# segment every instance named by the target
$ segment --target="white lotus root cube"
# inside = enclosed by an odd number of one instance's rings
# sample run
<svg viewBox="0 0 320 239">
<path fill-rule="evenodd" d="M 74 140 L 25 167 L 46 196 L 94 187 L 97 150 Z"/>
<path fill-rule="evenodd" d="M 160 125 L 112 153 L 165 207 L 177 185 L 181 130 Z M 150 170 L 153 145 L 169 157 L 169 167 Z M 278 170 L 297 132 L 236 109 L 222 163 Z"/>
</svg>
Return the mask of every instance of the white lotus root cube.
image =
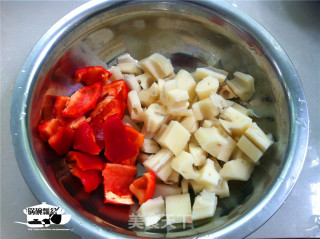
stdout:
<svg viewBox="0 0 320 239">
<path fill-rule="evenodd" d="M 144 115 L 144 127 L 146 131 L 147 132 L 152 133 L 156 133 L 156 132 L 161 126 L 165 118 L 165 111 L 166 113 L 164 106 L 160 105 L 161 104 L 153 103 L 155 104 L 151 104 L 145 112 Z"/>
<path fill-rule="evenodd" d="M 157 84 L 158 83 L 153 83 L 149 89 L 141 90 L 139 93 L 139 97 L 142 105 L 147 107 L 153 103 L 154 103 L 158 100 L 159 94 L 159 88 Z"/>
<path fill-rule="evenodd" d="M 188 92 L 189 96 L 189 102 L 195 96 L 196 92 L 195 93 L 196 83 L 191 74 L 185 70 L 181 69 L 183 70 L 179 70 L 179 71 L 175 77 L 174 80 L 176 80 L 177 84 L 179 89 L 185 90 Z"/>
<path fill-rule="evenodd" d="M 221 167 L 217 159 L 213 157 L 208 158 L 213 161 L 215 169 L 218 173 L 219 171 L 220 173 Z"/>
<path fill-rule="evenodd" d="M 221 95 L 223 98 L 228 100 L 233 98 L 237 98 L 238 97 L 232 90 L 229 85 L 224 85 L 222 86 L 218 89 L 217 94 Z"/>
<path fill-rule="evenodd" d="M 174 74 L 173 69 L 173 67 L 169 59 L 166 58 L 162 55 L 158 53 L 155 53 L 150 56 L 140 61 L 139 63 L 143 71 L 148 73 L 152 75 L 155 79 L 159 79 L 157 78 L 163 79 Z"/>
<path fill-rule="evenodd" d="M 219 87 L 219 80 L 211 75 L 210 75 L 206 77 L 199 82 L 196 87 L 195 90 L 200 100 L 207 98 L 210 96 L 211 92 L 217 92 L 218 87 Z"/>
<path fill-rule="evenodd" d="M 166 181 L 172 172 L 171 161 L 173 154 L 170 150 L 166 149 L 160 149 L 162 150 L 158 151 L 155 155 L 151 156 L 146 160 L 143 163 L 143 164 L 147 171 L 153 171 L 157 177 L 163 181 Z"/>
<path fill-rule="evenodd" d="M 143 165 L 144 162 L 148 159 L 153 156 L 153 155 L 142 153 L 139 154 L 137 160 L 138 158 L 139 163 Z"/>
<path fill-rule="evenodd" d="M 183 178 L 181 181 L 181 190 L 182 194 L 185 194 L 189 192 L 189 184 L 188 180 L 187 180 Z"/>
<path fill-rule="evenodd" d="M 224 70 L 223 72 L 221 71 L 213 70 L 206 68 L 197 68 L 195 74 L 196 78 L 200 79 L 201 80 L 208 76 L 212 76 L 218 79 L 220 84 L 222 84 L 225 80 L 227 76 L 227 74 Z M 211 69 L 216 69 L 214 68 L 213 68 Z M 226 73 L 223 73 L 224 72 Z"/>
<path fill-rule="evenodd" d="M 128 63 L 133 62 L 138 63 L 138 61 L 133 58 L 129 53 L 125 53 L 125 54 L 120 55 L 117 59 L 118 64 L 123 63 Z"/>
<path fill-rule="evenodd" d="M 223 110 L 223 109 L 228 107 L 234 104 L 234 102 L 232 101 L 226 100 L 222 97 L 214 92 L 211 92 L 210 97 L 210 98 L 212 102 L 215 106 L 217 109 L 218 107 L 220 114 Z"/>
<path fill-rule="evenodd" d="M 138 92 L 138 94 L 141 90 L 140 86 L 134 75 L 129 74 L 125 74 L 124 73 L 123 78 L 128 86 L 130 90 L 134 90 Z"/>
<path fill-rule="evenodd" d="M 157 198 L 150 199 L 141 205 L 137 212 L 138 214 L 142 219 L 146 227 L 150 226 L 157 223 L 163 217 L 164 217 L 166 212 L 165 205 L 164 201 L 162 197 L 155 197 Z"/>
<path fill-rule="evenodd" d="M 178 223 L 186 223 L 191 222 L 191 214 L 192 216 L 191 204 L 190 195 L 188 194 L 177 194 L 179 195 L 175 195 L 167 196 L 165 200 L 166 210 L 167 223 L 168 225 Z"/>
<path fill-rule="evenodd" d="M 146 153 L 151 153 L 149 154 L 157 153 L 160 149 L 159 145 L 158 144 L 155 140 L 149 139 L 144 139 L 143 145 L 141 146 L 140 150 Z"/>
<path fill-rule="evenodd" d="M 217 186 L 213 185 L 208 185 L 203 188 L 209 192 L 215 193 L 219 198 L 223 198 L 231 196 L 230 195 L 229 187 L 228 185 L 228 181 L 224 180 L 221 180 L 220 185 Z"/>
<path fill-rule="evenodd" d="M 220 113 L 218 108 L 214 105 L 210 98 L 206 98 L 193 104 L 192 107 L 195 119 L 198 120 L 208 119 L 210 120 L 214 118 Z"/>
<path fill-rule="evenodd" d="M 247 181 L 250 177 L 254 169 L 254 165 L 249 162 L 242 159 L 234 159 L 236 160 L 232 160 L 225 163 L 220 171 L 220 175 L 226 180 L 232 180 Z"/>
<path fill-rule="evenodd" d="M 254 123 L 246 130 L 245 135 L 250 141 L 254 144 L 264 153 L 273 142 L 261 129 L 256 123 Z"/>
<path fill-rule="evenodd" d="M 260 158 L 263 154 L 263 152 L 258 148 L 244 135 L 242 135 L 237 144 L 238 148 L 242 151 L 256 164 L 257 164 Z"/>
<path fill-rule="evenodd" d="M 142 89 L 146 89 L 150 88 L 150 86 L 154 83 L 154 79 L 150 74 L 146 73 L 136 76 L 136 79 L 142 88 Z"/>
<path fill-rule="evenodd" d="M 139 97 L 136 91 L 131 91 L 128 93 L 127 106 L 128 110 L 131 118 L 134 120 L 138 121 L 142 121 L 143 119 L 143 111 Z"/>
<path fill-rule="evenodd" d="M 197 180 L 188 180 L 188 181 L 192 188 L 194 193 L 196 194 L 200 192 L 204 189 L 204 185 L 201 183 L 197 182 Z"/>
<path fill-rule="evenodd" d="M 159 139 L 164 132 L 168 125 L 164 124 L 162 124 L 159 129 L 154 136 L 153 139 L 157 141 L 158 143 L 159 141 Z"/>
<path fill-rule="evenodd" d="M 253 110 L 251 109 L 246 108 L 243 106 L 237 103 L 233 102 L 232 107 L 242 113 L 250 117 L 254 117 L 255 115 Z"/>
<path fill-rule="evenodd" d="M 213 156 L 218 157 L 224 145 L 225 145 L 229 142 L 228 141 L 225 137 L 221 135 L 220 131 L 215 127 L 207 128 L 200 127 L 194 134 L 196 139 L 201 147 L 203 149 Z"/>
<path fill-rule="evenodd" d="M 218 159 L 222 161 L 227 162 L 232 154 L 235 148 L 237 143 L 229 136 L 226 137 L 227 143 L 228 144 L 224 144 L 221 148 L 221 150 L 217 157 Z"/>
<path fill-rule="evenodd" d="M 180 121 L 181 125 L 185 127 L 191 134 L 195 132 L 199 127 L 199 125 L 198 120 L 197 122 L 193 114 L 191 116 L 187 116 L 185 117 Z"/>
<path fill-rule="evenodd" d="M 138 66 L 136 62 L 124 62 L 126 63 L 121 63 L 117 64 L 117 66 L 123 74 L 131 74 L 138 75 L 142 73 L 141 69 Z"/>
<path fill-rule="evenodd" d="M 195 160 L 194 165 L 197 166 L 201 166 L 205 164 L 207 157 L 208 153 L 201 148 L 198 144 L 194 143 L 189 143 L 189 151 L 191 155 L 192 155 Z"/>
<path fill-rule="evenodd" d="M 141 133 L 144 133 L 144 139 L 154 139 L 155 134 L 156 136 L 157 131 L 153 132 L 148 131 L 148 126 L 146 123 L 145 124 L 144 122 L 142 129 L 141 128 Z M 144 116 L 145 123 L 146 122 L 146 114 L 144 114 L 145 118 Z M 156 125 L 151 125 L 153 127 Z M 149 126 L 150 128 L 150 124 Z"/>
<path fill-rule="evenodd" d="M 174 170 L 173 169 L 170 175 L 165 182 L 167 184 L 171 184 L 169 185 L 175 184 L 177 185 L 179 183 L 180 179 L 180 174 Z"/>
<path fill-rule="evenodd" d="M 189 97 L 188 92 L 185 90 L 177 89 L 173 89 L 166 93 L 167 98 L 166 105 L 170 113 L 171 108 L 173 110 L 187 110 L 187 109 L 189 105 L 188 101 Z"/>
<path fill-rule="evenodd" d="M 188 179 L 195 179 L 199 178 L 199 174 L 196 170 L 195 172 L 194 164 L 195 160 L 191 154 L 184 151 L 183 150 L 180 154 L 172 159 L 171 164 L 172 168 L 176 171 L 181 174 L 183 178 Z"/>
<path fill-rule="evenodd" d="M 232 154 L 231 159 L 231 160 L 236 159 L 241 159 L 248 160 L 253 162 L 245 153 L 236 146 Z"/>
<path fill-rule="evenodd" d="M 179 122 L 175 121 L 171 121 L 169 125 L 166 128 L 158 140 L 158 143 L 164 147 L 170 149 L 176 156 L 180 154 L 187 144 L 189 140 L 191 135 L 187 129 L 182 126 Z"/>
<path fill-rule="evenodd" d="M 206 218 L 213 217 L 215 213 L 217 204 L 217 198 L 215 194 L 216 193 L 212 193 L 205 191 L 207 190 L 203 190 L 200 194 L 195 197 L 195 200 L 192 209 L 192 220 L 197 220 Z"/>
<path fill-rule="evenodd" d="M 181 194 L 181 187 L 179 187 L 163 184 L 158 184 L 158 182 L 155 186 L 153 197 L 160 197 L 164 198 L 168 196 L 173 195 Z"/>
<path fill-rule="evenodd" d="M 202 122 L 202 126 L 201 127 L 205 128 L 209 128 L 213 126 L 214 126 L 214 124 L 212 120 L 205 120 Z"/>
<path fill-rule="evenodd" d="M 203 184 L 204 186 L 207 185 L 211 185 L 218 186 L 220 182 L 221 178 L 222 179 L 220 175 L 216 169 L 212 160 L 208 159 L 207 159 L 205 163 L 199 171 L 200 175 L 200 176 L 196 181 L 199 183 Z"/>
<path fill-rule="evenodd" d="M 236 95 L 243 101 L 247 101 L 251 99 L 255 91 L 254 80 L 254 78 L 250 75 L 239 72 L 236 72 L 232 75 L 234 75 L 234 79 L 232 80 L 227 80 L 227 83 Z"/>
<path fill-rule="evenodd" d="M 159 91 L 159 95 L 160 99 L 159 99 L 162 104 L 166 105 L 168 100 L 168 95 L 167 95 L 171 90 L 178 89 L 178 85 L 176 80 L 171 80 L 165 81 L 161 79 L 158 79 Z"/>
<path fill-rule="evenodd" d="M 239 136 L 243 135 L 245 131 L 249 128 L 252 123 L 252 119 L 249 117 L 243 114 L 239 111 L 233 108 L 233 107 L 229 107 L 225 109 L 223 114 L 226 118 L 226 120 L 219 119 L 220 122 L 229 135 L 234 136 Z"/>
<path fill-rule="evenodd" d="M 192 109 L 189 109 L 187 108 L 189 104 L 188 102 L 183 105 L 180 105 L 180 102 L 178 106 L 180 108 L 174 109 L 170 109 L 168 113 L 170 115 L 176 117 L 181 117 L 188 116 L 186 117 L 193 116 L 193 112 Z M 175 119 L 178 121 L 180 121 L 180 119 Z"/>
<path fill-rule="evenodd" d="M 113 66 L 108 70 L 111 74 L 110 81 L 111 82 L 118 80 L 123 79 L 123 76 L 119 68 L 115 66 Z"/>
</svg>

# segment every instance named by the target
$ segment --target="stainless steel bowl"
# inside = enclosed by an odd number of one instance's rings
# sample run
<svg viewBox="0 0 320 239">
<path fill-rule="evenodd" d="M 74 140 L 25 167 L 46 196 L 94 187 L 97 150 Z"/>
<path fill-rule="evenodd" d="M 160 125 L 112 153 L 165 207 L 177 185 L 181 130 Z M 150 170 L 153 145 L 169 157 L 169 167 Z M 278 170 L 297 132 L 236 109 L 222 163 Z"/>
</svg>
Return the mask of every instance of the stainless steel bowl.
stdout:
<svg viewBox="0 0 320 239">
<path fill-rule="evenodd" d="M 11 113 L 11 131 L 17 159 L 21 171 L 30 188 L 38 200 L 61 206 L 73 217 L 67 225 L 72 231 L 84 238 L 139 237 L 199 237 L 203 236 L 229 238 L 243 237 L 253 232 L 271 217 L 284 201 L 295 183 L 304 161 L 308 138 L 308 115 L 306 101 L 299 78 L 292 64 L 282 49 L 272 36 L 255 21 L 227 3 L 211 1 L 94 1 L 85 4 L 70 13 L 58 22 L 41 38 L 28 57 L 20 73 L 14 92 Z M 99 208 L 105 208 L 100 197 L 96 195 L 91 206 L 81 196 L 77 188 L 61 165 L 61 159 L 45 144 L 37 136 L 37 125 L 45 113 L 42 109 L 47 103 L 47 95 L 67 95 L 80 86 L 72 83 L 70 75 L 75 68 L 91 64 L 111 64 L 118 55 L 128 51 L 134 58 L 141 59 L 153 53 L 158 52 L 170 57 L 176 68 L 182 67 L 192 71 L 198 66 L 207 65 L 219 66 L 232 73 L 237 70 L 252 74 L 256 80 L 256 95 L 247 105 L 259 114 L 258 122 L 266 131 L 272 132 L 275 138 L 275 143 L 264 156 L 248 182 L 244 183 L 230 183 L 231 197 L 221 200 L 216 215 L 213 219 L 198 222 L 190 228 L 173 230 L 168 229 L 145 231 L 128 230 L 128 225 L 112 218 L 120 212 L 113 208 L 112 215 L 104 215 Z M 103 37 L 94 37 L 102 28 Z"/>
</svg>

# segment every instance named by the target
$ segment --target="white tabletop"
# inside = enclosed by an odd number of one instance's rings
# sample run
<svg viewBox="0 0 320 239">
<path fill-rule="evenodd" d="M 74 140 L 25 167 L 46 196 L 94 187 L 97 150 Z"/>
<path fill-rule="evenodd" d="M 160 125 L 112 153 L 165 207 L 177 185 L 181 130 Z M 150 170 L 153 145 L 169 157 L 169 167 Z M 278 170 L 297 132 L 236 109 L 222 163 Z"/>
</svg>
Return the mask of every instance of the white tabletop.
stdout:
<svg viewBox="0 0 320 239">
<path fill-rule="evenodd" d="M 285 202 L 269 221 L 256 231 L 248 238 L 293 237 L 320 237 L 320 130 L 319 126 L 320 112 L 319 102 L 320 80 L 320 2 L 294 1 L 264 1 L 260 2 L 248 1 L 229 1 L 231 7 L 237 7 L 242 10 L 262 24 L 277 40 L 287 53 L 297 70 L 302 82 L 307 97 L 310 117 L 310 134 L 308 151 L 305 163 L 299 178 L 293 190 Z M 1 193 L 0 197 L 1 203 L 1 238 L 55 238 L 59 237 L 68 238 L 79 238 L 69 231 L 31 231 L 24 225 L 13 223 L 17 221 L 26 222 L 26 215 L 22 212 L 24 208 L 38 204 L 24 180 L 17 165 L 11 140 L 10 127 L 10 109 L 13 90 L 17 76 L 29 52 L 44 33 L 59 19 L 86 1 L 1 1 L 1 83 Z"/>
</svg>

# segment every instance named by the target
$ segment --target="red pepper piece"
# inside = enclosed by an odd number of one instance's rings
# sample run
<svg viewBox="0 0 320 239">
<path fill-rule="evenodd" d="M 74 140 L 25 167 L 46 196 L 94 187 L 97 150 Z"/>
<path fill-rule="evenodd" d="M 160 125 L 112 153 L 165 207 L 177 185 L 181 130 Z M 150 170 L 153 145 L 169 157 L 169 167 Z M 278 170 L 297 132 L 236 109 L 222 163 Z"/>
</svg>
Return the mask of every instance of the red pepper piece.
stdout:
<svg viewBox="0 0 320 239">
<path fill-rule="evenodd" d="M 99 154 L 101 150 L 99 146 L 95 143 L 95 138 L 92 130 L 90 126 L 87 122 L 82 122 L 79 127 L 75 130 L 74 140 L 73 143 L 73 148 L 80 151 L 93 155 L 97 155 Z"/>
<path fill-rule="evenodd" d="M 126 110 L 127 104 L 127 97 L 130 90 L 124 80 L 118 80 L 103 86 L 103 91 L 102 89 L 101 97 L 110 96 L 112 96 L 119 99 L 121 103 L 121 110 L 122 114 L 120 118 L 122 118 Z"/>
<path fill-rule="evenodd" d="M 129 137 L 130 142 L 132 142 L 135 146 L 137 150 L 137 154 L 132 157 L 122 161 L 121 163 L 126 164 L 135 165 L 137 158 L 139 154 L 139 150 L 142 145 L 144 141 L 144 133 L 142 133 L 142 134 L 130 126 L 126 125 L 125 126 L 126 132 L 128 139 Z"/>
<path fill-rule="evenodd" d="M 104 185 L 105 203 L 120 204 L 130 205 L 134 204 L 132 199 L 132 195 L 128 187 L 134 182 L 135 176 L 137 172 L 137 168 L 135 166 L 131 165 L 116 164 L 110 163 L 106 163 L 105 167 L 102 173 L 104 180 Z"/>
<path fill-rule="evenodd" d="M 144 140 L 144 133 L 141 133 L 132 127 L 128 125 L 125 125 L 125 127 L 126 133 L 130 141 L 131 141 L 136 147 L 138 151 L 143 144 Z"/>
<path fill-rule="evenodd" d="M 111 76 L 111 73 L 104 68 L 100 66 L 88 66 L 90 67 L 85 67 L 80 69 L 76 71 L 75 76 L 75 80 L 79 82 L 81 81 L 87 85 L 91 85 L 96 82 L 101 82 L 102 84 L 106 84 L 108 80 Z"/>
<path fill-rule="evenodd" d="M 49 138 L 48 142 L 51 147 L 60 155 L 63 155 L 67 153 L 71 147 L 73 143 L 74 134 L 74 130 L 69 129 L 65 127 L 59 127 L 57 131 L 54 135 Z"/>
<path fill-rule="evenodd" d="M 101 97 L 111 96 L 118 97 L 118 95 L 121 99 L 125 99 L 125 98 L 130 90 L 124 80 L 116 80 L 118 81 L 114 81 L 106 85 L 104 85 L 102 90 Z"/>
<path fill-rule="evenodd" d="M 104 136 L 105 142 L 105 155 L 107 159 L 113 163 L 118 163 L 134 156 L 137 154 L 137 150 L 135 146 L 129 139 L 126 132 L 125 127 L 123 123 L 120 118 L 116 115 L 110 115 L 105 121 L 103 125 Z"/>
<path fill-rule="evenodd" d="M 100 96 L 102 88 L 102 84 L 99 82 L 97 82 L 89 86 L 85 86 L 76 91 L 70 98 L 70 101 L 62 112 L 62 116 L 68 118 L 72 117 L 74 118 L 79 117 L 86 113 L 95 107 L 96 103 Z"/>
<path fill-rule="evenodd" d="M 65 108 L 66 106 L 70 101 L 70 97 L 61 96 L 57 96 L 55 102 L 53 109 L 53 116 L 58 120 L 61 125 L 64 125 L 65 123 L 65 119 L 63 119 L 62 112 Z"/>
<path fill-rule="evenodd" d="M 86 192 L 90 192 L 96 189 L 102 181 L 102 179 L 101 172 L 97 170 L 91 170 L 83 171 L 79 168 L 76 167 L 71 170 L 71 172 L 72 174 L 80 179 L 83 185 Z"/>
<path fill-rule="evenodd" d="M 69 167 L 74 168 L 76 167 L 82 170 L 83 171 L 91 170 L 96 169 L 94 170 L 102 171 L 104 167 L 104 161 L 98 156 L 94 156 L 79 152 L 75 151 L 69 151 L 66 157 L 65 161 Z"/>
<path fill-rule="evenodd" d="M 41 123 L 38 127 L 38 129 L 40 134 L 40 138 L 45 140 L 46 141 L 57 132 L 59 125 L 58 120 L 56 119 L 51 119 Z"/>
<path fill-rule="evenodd" d="M 96 144 L 100 147 L 101 151 L 103 148 L 104 150 L 105 144 L 103 129 L 103 121 L 97 117 L 93 119 L 92 120 L 90 123 L 91 129 L 92 127 L 93 132 L 96 142 Z"/>
<path fill-rule="evenodd" d="M 135 180 L 129 187 L 130 190 L 133 194 L 139 201 L 140 206 L 142 204 L 153 197 L 153 195 L 155 187 L 155 176 L 152 170 L 151 172 L 145 173 L 144 172 L 143 176 Z"/>
<path fill-rule="evenodd" d="M 70 97 L 61 96 L 57 96 L 56 99 L 53 109 L 53 115 L 58 121 L 61 126 L 65 126 L 71 129 L 77 129 L 82 122 L 86 120 L 85 116 L 81 116 L 77 118 L 65 118 L 62 114 L 64 113 L 62 113 L 66 106 L 70 101 Z"/>
<path fill-rule="evenodd" d="M 64 118 L 65 122 L 65 126 L 71 129 L 75 130 L 84 122 L 86 122 L 86 118 L 85 116 L 81 116 L 79 117 L 74 119 L 72 118 Z"/>
<path fill-rule="evenodd" d="M 119 115 L 119 116 L 121 119 L 123 115 L 121 102 L 117 99 L 110 97 L 106 97 L 106 98 L 98 103 L 95 108 L 91 113 L 90 116 L 92 119 L 96 117 L 98 117 L 103 121 L 109 116 L 115 114 Z"/>
<path fill-rule="evenodd" d="M 114 99 L 113 98 L 103 109 L 102 107 L 101 113 L 97 114 L 96 113 L 100 111 L 99 107 L 101 106 L 100 103 L 102 103 L 103 102 L 98 103 L 95 109 L 92 113 L 91 115 L 94 116 L 91 120 L 90 125 L 93 131 L 96 141 L 96 143 L 100 148 L 101 149 L 105 148 L 105 143 L 103 129 L 103 124 L 105 120 L 106 119 L 111 115 L 118 115 L 120 118 L 121 113 L 121 109 L 119 105 L 120 104 L 118 100 Z"/>
</svg>

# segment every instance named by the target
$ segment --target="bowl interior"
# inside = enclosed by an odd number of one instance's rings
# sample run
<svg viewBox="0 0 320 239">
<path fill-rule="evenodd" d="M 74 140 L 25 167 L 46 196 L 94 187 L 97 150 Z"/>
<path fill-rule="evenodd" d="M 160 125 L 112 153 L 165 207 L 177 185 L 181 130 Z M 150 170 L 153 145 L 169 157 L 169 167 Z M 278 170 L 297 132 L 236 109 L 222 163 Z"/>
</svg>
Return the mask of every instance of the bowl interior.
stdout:
<svg viewBox="0 0 320 239">
<path fill-rule="evenodd" d="M 192 4 L 172 3 L 144 3 L 137 4 L 130 3 L 107 6 L 93 13 L 88 14 L 59 37 L 59 41 L 53 45 L 38 73 L 30 100 L 29 128 L 31 141 L 36 161 L 49 186 L 58 196 L 90 222 L 101 226 L 102 230 L 113 230 L 126 235 L 136 235 L 150 237 L 183 237 L 217 231 L 239 221 L 267 196 L 283 167 L 285 153 L 288 145 L 289 119 L 287 102 L 282 84 L 268 56 L 268 52 L 246 30 L 229 21 L 218 11 L 199 6 L 195 9 Z M 219 200 L 217 211 L 214 218 L 195 222 L 192 226 L 183 226 L 143 229 L 138 227 L 130 228 L 127 217 L 137 209 L 103 204 L 103 188 L 99 187 L 91 196 L 83 191 L 80 182 L 69 174 L 62 162 L 62 158 L 58 156 L 44 143 L 37 137 L 37 126 L 40 120 L 50 117 L 50 110 L 52 106 L 52 96 L 71 94 L 81 86 L 71 80 L 75 70 L 83 66 L 113 64 L 116 57 L 126 52 L 130 53 L 135 59 L 141 59 L 156 52 L 160 53 L 171 59 L 176 70 L 182 68 L 191 72 L 200 66 L 215 66 L 228 71 L 230 77 L 234 71 L 241 71 L 252 75 L 255 79 L 256 92 L 253 98 L 246 106 L 253 109 L 258 116 L 255 120 L 265 132 L 272 132 L 275 142 L 260 161 L 249 181 L 241 183 L 237 182 L 229 182 L 231 197 Z"/>
</svg>

